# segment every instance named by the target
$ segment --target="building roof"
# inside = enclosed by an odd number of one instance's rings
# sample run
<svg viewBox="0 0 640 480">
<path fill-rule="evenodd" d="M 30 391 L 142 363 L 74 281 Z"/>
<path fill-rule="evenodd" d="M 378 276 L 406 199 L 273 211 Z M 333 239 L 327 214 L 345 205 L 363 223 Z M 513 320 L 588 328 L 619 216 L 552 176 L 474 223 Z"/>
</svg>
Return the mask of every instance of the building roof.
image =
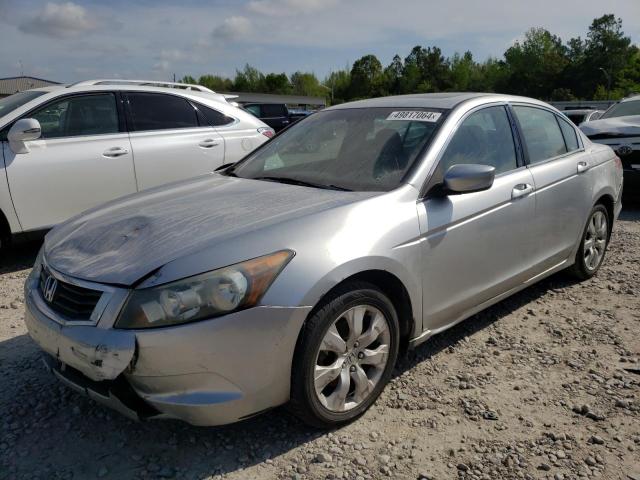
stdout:
<svg viewBox="0 0 640 480">
<path fill-rule="evenodd" d="M 56 82 L 34 77 L 26 76 L 21 76 L 19 77 L 14 77 L 0 78 L 0 95 L 11 95 L 18 92 L 35 88 L 39 88 L 59 84 L 59 82 Z"/>
</svg>

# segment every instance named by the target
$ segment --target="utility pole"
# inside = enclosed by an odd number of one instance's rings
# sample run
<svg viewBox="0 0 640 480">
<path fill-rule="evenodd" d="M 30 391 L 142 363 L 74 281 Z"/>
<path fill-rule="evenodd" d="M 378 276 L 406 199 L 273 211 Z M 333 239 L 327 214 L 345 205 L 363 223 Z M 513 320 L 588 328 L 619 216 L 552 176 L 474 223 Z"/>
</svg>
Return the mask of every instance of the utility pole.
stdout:
<svg viewBox="0 0 640 480">
<path fill-rule="evenodd" d="M 610 99 L 611 81 L 611 76 L 609 72 L 602 67 L 599 67 L 599 71 L 600 69 L 604 74 L 606 76 L 607 82 L 607 101 L 611 100 Z"/>
</svg>

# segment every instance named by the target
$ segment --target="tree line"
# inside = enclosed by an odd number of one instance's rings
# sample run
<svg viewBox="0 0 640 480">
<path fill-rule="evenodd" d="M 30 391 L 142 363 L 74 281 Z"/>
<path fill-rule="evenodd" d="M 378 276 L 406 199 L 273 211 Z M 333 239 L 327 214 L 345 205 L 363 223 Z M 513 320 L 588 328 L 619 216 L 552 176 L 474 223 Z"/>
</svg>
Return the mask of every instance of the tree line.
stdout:
<svg viewBox="0 0 640 480">
<path fill-rule="evenodd" d="M 438 46 L 415 46 L 404 59 L 396 54 L 386 68 L 374 54 L 368 54 L 355 61 L 352 66 L 332 72 L 320 81 L 314 73 L 298 71 L 289 76 L 284 73 L 263 73 L 249 65 L 237 71 L 234 79 L 208 74 L 197 79 L 186 75 L 181 81 L 188 83 L 197 83 L 216 91 L 253 92 L 318 96 L 325 97 L 333 104 L 356 99 L 401 94 L 452 91 L 476 91 L 509 93 L 533 97 L 545 100 L 590 100 L 618 99 L 633 93 L 640 93 L 640 50 L 623 31 L 622 20 L 611 13 L 593 20 L 584 39 L 580 37 L 571 38 L 567 42 L 543 28 L 531 28 L 517 41 L 505 51 L 502 58 L 491 57 L 482 62 L 476 61 L 470 51 L 445 57 Z"/>
</svg>

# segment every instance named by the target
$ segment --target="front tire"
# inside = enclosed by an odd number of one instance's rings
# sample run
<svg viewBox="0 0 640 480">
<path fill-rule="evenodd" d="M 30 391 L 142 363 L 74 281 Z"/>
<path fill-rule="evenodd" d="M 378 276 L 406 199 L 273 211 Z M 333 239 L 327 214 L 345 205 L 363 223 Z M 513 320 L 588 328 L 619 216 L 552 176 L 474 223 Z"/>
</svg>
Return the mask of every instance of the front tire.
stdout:
<svg viewBox="0 0 640 480">
<path fill-rule="evenodd" d="M 294 414 L 310 425 L 322 428 L 331 428 L 347 423 L 359 417 L 375 402 L 390 379 L 398 354 L 399 344 L 399 325 L 396 311 L 388 297 L 373 285 L 362 282 L 354 282 L 345 285 L 323 302 L 307 321 L 301 334 L 293 361 L 290 408 Z"/>
<path fill-rule="evenodd" d="M 595 205 L 590 214 L 586 225 L 584 229 L 581 242 L 576 255 L 575 262 L 569 270 L 570 274 L 580 280 L 585 280 L 594 276 L 599 269 L 604 259 L 609 240 L 610 228 L 610 219 L 607 209 L 601 204 Z"/>
</svg>

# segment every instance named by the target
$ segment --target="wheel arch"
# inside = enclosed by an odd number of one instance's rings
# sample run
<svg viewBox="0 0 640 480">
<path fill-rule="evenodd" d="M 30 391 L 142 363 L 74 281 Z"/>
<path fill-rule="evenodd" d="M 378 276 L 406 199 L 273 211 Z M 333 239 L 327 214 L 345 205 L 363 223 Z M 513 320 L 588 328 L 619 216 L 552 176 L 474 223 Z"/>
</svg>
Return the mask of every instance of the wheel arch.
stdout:
<svg viewBox="0 0 640 480">
<path fill-rule="evenodd" d="M 612 231 L 614 219 L 614 208 L 615 202 L 613 196 L 609 193 L 602 193 L 597 199 L 594 204 L 594 206 L 600 204 L 604 206 L 607 211 L 609 218 L 608 232 L 610 237 Z"/>
<path fill-rule="evenodd" d="M 400 328 L 400 346 L 403 351 L 407 349 L 409 342 L 415 331 L 416 325 L 415 305 L 406 286 L 398 276 L 386 270 L 376 269 L 370 269 L 354 273 L 344 278 L 338 282 L 320 296 L 307 316 L 307 320 L 338 290 L 342 288 L 345 284 L 353 282 L 363 282 L 371 284 L 387 296 L 392 303 L 397 312 Z M 304 330 L 304 323 L 298 335 L 297 343 L 299 343 Z"/>
</svg>

